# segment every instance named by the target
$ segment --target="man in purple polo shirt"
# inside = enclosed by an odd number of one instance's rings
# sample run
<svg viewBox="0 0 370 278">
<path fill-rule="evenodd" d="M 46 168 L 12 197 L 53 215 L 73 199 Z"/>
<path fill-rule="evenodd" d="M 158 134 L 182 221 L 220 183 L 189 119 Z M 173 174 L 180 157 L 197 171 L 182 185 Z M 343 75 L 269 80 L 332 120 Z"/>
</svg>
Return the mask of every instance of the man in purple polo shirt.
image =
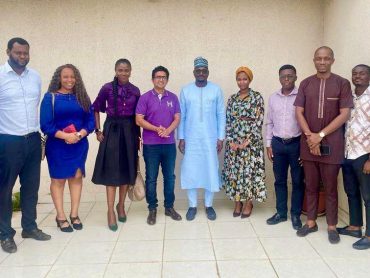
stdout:
<svg viewBox="0 0 370 278">
<path fill-rule="evenodd" d="M 174 191 L 175 181 L 175 177 L 174 173 L 176 157 L 176 148 L 174 135 L 174 131 L 180 123 L 180 107 L 178 99 L 176 95 L 166 90 L 165 88 L 168 82 L 169 70 L 162 66 L 158 66 L 152 70 L 152 80 L 154 88 L 141 96 L 138 102 L 136 110 L 136 123 L 143 128 L 143 153 L 146 166 L 146 177 L 145 181 L 146 189 L 146 200 L 148 204 L 149 214 L 147 220 L 148 225 L 154 225 L 156 222 L 156 218 L 158 202 L 156 189 L 159 166 L 161 164 L 164 181 L 164 199 L 165 214 L 175 220 L 180 220 L 183 218 L 173 209 L 175 198 Z"/>
</svg>

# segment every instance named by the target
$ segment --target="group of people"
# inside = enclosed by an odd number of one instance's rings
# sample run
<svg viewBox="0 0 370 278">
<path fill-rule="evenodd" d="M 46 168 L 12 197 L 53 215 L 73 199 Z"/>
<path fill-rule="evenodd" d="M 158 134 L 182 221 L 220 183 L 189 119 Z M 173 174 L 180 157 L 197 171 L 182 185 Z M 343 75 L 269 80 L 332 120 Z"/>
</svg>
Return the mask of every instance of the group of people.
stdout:
<svg viewBox="0 0 370 278">
<path fill-rule="evenodd" d="M 214 194 L 223 187 L 228 197 L 235 202 L 233 217 L 247 218 L 251 215 L 254 201 L 262 202 L 267 198 L 265 179 L 264 148 L 262 132 L 264 117 L 264 100 L 260 93 L 250 88 L 254 73 L 246 66 L 239 67 L 235 74 L 238 92 L 230 96 L 225 109 L 223 92 L 219 86 L 208 80 L 209 73 L 208 60 L 198 56 L 194 61 L 194 81 L 182 88 L 179 97 L 166 89 L 170 74 L 167 68 L 159 66 L 152 70 L 153 89 L 141 95 L 139 89 L 129 81 L 132 69 L 130 61 L 122 58 L 115 62 L 115 78 L 102 86 L 95 101 L 91 103 L 78 68 L 69 64 L 58 67 L 42 100 L 39 119 L 38 115 L 41 87 L 41 79 L 37 72 L 27 67 L 29 60 L 29 43 L 20 37 L 8 41 L 7 52 L 9 59 L 0 69 L 0 237 L 2 250 L 11 253 L 18 251 L 14 240 L 15 230 L 11 227 L 13 187 L 18 176 L 21 183 L 22 237 L 49 241 L 51 237 L 36 226 L 36 209 L 40 179 L 41 143 L 40 127 L 46 137 L 46 156 L 51 179 L 50 190 L 56 210 L 56 225 L 63 232 L 84 229 L 78 214 L 88 148 L 87 136 L 94 131 L 99 147 L 91 182 L 106 186 L 108 228 L 113 231 L 118 230 L 117 221 L 126 222 L 125 200 L 129 186 L 134 186 L 139 164 L 138 153 L 142 145 L 145 167 L 145 186 L 148 211 L 147 224 L 156 224 L 158 202 L 157 195 L 157 181 L 160 165 L 162 170 L 165 214 L 178 222 L 183 218 L 174 208 L 175 199 L 176 129 L 179 151 L 183 154 L 180 176 L 181 188 L 186 190 L 189 204 L 186 219 L 192 221 L 197 215 L 198 189 L 204 189 L 204 204 L 207 218 L 214 221 L 217 216 L 213 204 Z M 313 60 L 318 73 L 307 78 L 296 88 L 297 72 L 293 65 L 284 65 L 279 70 L 279 79 L 282 87 L 270 97 L 267 111 L 266 146 L 267 155 L 273 164 L 277 211 L 266 223 L 273 225 L 287 220 L 287 173 L 290 166 L 292 179 L 291 222 L 299 237 L 318 230 L 316 222 L 319 184 L 323 182 L 326 194 L 326 206 L 329 242 L 338 243 L 340 234 L 361 238 L 353 247 L 359 249 L 370 248 L 370 88 L 370 66 L 358 65 L 352 70 L 352 80 L 356 90 L 353 96 L 347 80 L 331 72 L 331 66 L 334 62 L 334 52 L 328 47 L 320 47 L 315 52 Z M 345 190 L 348 195 L 350 215 L 350 226 L 336 229 L 338 218 L 337 177 L 342 163 Z M 64 209 L 64 187 L 67 180 L 70 191 L 71 207 L 68 221 Z M 304 192 L 307 200 L 307 221 L 303 227 L 300 219 Z M 362 202 L 363 197 L 366 209 L 366 233 L 362 238 Z M 221 175 L 218 156 L 225 142 L 224 162 Z M 106 113 L 107 117 L 101 129 L 100 113 Z M 117 186 L 119 193 L 117 205 L 115 200 Z M 345 134 L 343 126 L 347 122 Z"/>
<path fill-rule="evenodd" d="M 303 80 L 297 90 L 294 83 L 297 79 L 296 69 L 290 65 L 286 65 L 280 68 L 279 76 L 282 87 L 270 97 L 266 133 L 266 147 L 268 159 L 272 162 L 275 179 L 276 207 L 277 212 L 267 220 L 267 224 L 274 225 L 287 220 L 287 177 L 289 165 L 291 170 L 292 189 L 291 204 L 291 219 L 293 228 L 297 230 L 297 236 L 304 237 L 311 233 L 318 231 L 317 218 L 320 184 L 323 184 L 325 193 L 326 215 L 329 242 L 336 245 L 340 240 L 339 234 L 361 238 L 353 244 L 353 248 L 362 250 L 370 248 L 370 86 L 370 66 L 362 64 L 355 66 L 352 70 L 352 81 L 355 88 L 353 95 L 348 80 L 331 72 L 331 68 L 335 60 L 333 50 L 326 46 L 322 46 L 315 51 L 313 60 L 317 73 Z M 337 177 L 342 167 L 344 188 L 348 197 L 349 211 L 349 226 L 337 228 L 338 218 L 338 188 Z M 303 227 L 300 218 L 304 194 L 307 202 L 307 219 Z M 366 217 L 366 228 L 364 238 L 362 234 L 363 219 L 362 210 L 362 201 L 364 202 Z"/>
</svg>

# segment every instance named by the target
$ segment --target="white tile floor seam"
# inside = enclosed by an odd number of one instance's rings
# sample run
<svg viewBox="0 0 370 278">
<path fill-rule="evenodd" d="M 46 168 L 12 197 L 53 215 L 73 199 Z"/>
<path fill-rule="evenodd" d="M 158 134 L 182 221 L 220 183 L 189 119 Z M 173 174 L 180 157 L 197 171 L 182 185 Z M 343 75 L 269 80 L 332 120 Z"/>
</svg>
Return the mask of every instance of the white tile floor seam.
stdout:
<svg viewBox="0 0 370 278">
<path fill-rule="evenodd" d="M 112 259 L 113 255 L 118 243 L 120 234 L 121 234 L 122 230 L 123 229 L 119 230 L 119 233 L 114 247 L 113 248 L 112 253 L 111 251 L 110 257 L 108 262 L 105 266 L 104 270 L 103 277 L 105 277 L 108 270 L 109 265 L 112 263 Z M 125 211 L 128 216 L 128 214 L 131 208 L 131 201 L 130 204 L 128 206 L 127 210 L 126 207 L 126 201 L 125 204 Z M 117 224 L 121 222 L 117 221 Z M 126 221 L 125 225 L 127 223 Z"/>
<path fill-rule="evenodd" d="M 64 249 L 61 251 L 59 255 L 55 261 L 51 266 L 47 273 L 46 273 L 45 277 L 48 277 L 59 258 L 67 247 L 69 243 L 72 239 L 74 235 L 73 235 L 65 245 Z M 57 229 L 59 229 L 58 227 Z"/>
<path fill-rule="evenodd" d="M 320 258 L 324 263 L 330 270 L 333 273 L 335 277 L 338 277 L 335 272 L 332 268 L 327 262 L 323 256 L 321 256 L 321 255 L 318 251 L 312 244 L 310 240 L 309 241 L 307 237 L 306 240 L 312 247 L 319 256 Z"/>
<path fill-rule="evenodd" d="M 252 229 L 253 229 L 257 236 L 258 240 L 260 243 L 262 247 L 264 252 L 266 255 L 269 262 L 269 264 L 272 268 L 277 278 L 278 277 L 279 277 L 277 272 L 274 266 L 268 253 L 266 249 L 263 245 L 261 241 L 261 238 L 259 237 L 257 232 L 254 226 L 253 222 L 251 222 Z"/>
<path fill-rule="evenodd" d="M 210 233 L 212 246 L 213 254 L 215 258 L 216 265 L 217 277 L 220 277 L 220 272 L 218 264 L 218 262 L 217 258 L 214 244 L 211 232 L 210 223 L 210 221 L 207 221 L 207 223 L 208 229 Z"/>
<path fill-rule="evenodd" d="M 118 237 L 114 247 L 113 248 L 112 252 L 111 252 L 109 260 L 105 267 L 103 277 L 105 277 L 108 267 L 111 263 L 114 252 L 118 243 Z M 128 212 L 127 210 L 126 214 Z"/>
<path fill-rule="evenodd" d="M 308 267 L 314 268 L 315 277 L 367 277 L 368 262 L 370 251 L 355 251 L 351 245 L 356 240 L 342 235 L 340 244 L 332 245 L 328 242 L 324 218 L 318 218 L 319 231 L 304 238 L 298 238 L 289 221 L 273 226 L 268 226 L 265 220 L 274 213 L 274 208 L 257 204 L 248 220 L 232 217 L 233 207 L 231 201 L 216 199 L 214 205 L 218 218 L 214 221 L 207 220 L 205 210 L 200 206 L 194 221 L 187 221 L 185 216 L 187 208 L 187 201 L 180 199 L 176 207 L 183 217 L 182 221 L 175 221 L 164 215 L 162 203 L 158 209 L 157 223 L 150 227 L 146 222 L 148 211 L 145 202 L 124 202 L 128 219 L 126 223 L 118 222 L 118 231 L 114 233 L 108 230 L 106 215 L 107 206 L 102 192 L 95 197 L 91 192 L 85 201 L 81 203 L 80 216 L 85 229 L 69 234 L 60 232 L 55 223 L 55 210 L 52 203 L 39 204 L 38 210 L 40 217 L 37 221 L 41 229 L 53 236 L 50 242 L 39 243 L 30 239 L 21 239 L 20 214 L 15 212 L 13 219 L 17 227 L 16 241 L 18 246 L 18 253 L 9 255 L 0 250 L 0 277 L 59 277 L 63 275 L 70 277 L 175 277 L 240 277 L 297 277 L 297 272 L 304 278 Z M 65 203 L 66 213 L 70 204 Z"/>
<path fill-rule="evenodd" d="M 163 265 L 164 259 L 165 243 L 165 238 L 167 226 L 167 223 L 165 223 L 164 228 L 163 238 L 162 247 L 162 256 L 161 271 L 161 276 L 162 278 L 164 274 L 162 273 L 164 272 Z"/>
</svg>

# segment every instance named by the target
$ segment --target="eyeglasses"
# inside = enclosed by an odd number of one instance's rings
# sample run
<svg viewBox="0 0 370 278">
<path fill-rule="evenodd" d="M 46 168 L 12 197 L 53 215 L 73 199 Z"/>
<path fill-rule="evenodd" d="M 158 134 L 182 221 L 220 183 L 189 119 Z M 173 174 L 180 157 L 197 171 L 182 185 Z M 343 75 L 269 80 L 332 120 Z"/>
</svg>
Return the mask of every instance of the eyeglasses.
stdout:
<svg viewBox="0 0 370 278">
<path fill-rule="evenodd" d="M 159 80 L 167 80 L 168 79 L 167 76 L 155 76 L 154 79 Z"/>
<path fill-rule="evenodd" d="M 294 75 L 280 75 L 279 78 L 283 80 L 288 79 L 288 80 L 292 80 L 296 78 L 296 76 Z"/>
<path fill-rule="evenodd" d="M 196 69 L 193 71 L 197 74 L 208 74 L 209 72 L 209 70 L 207 69 Z"/>
</svg>

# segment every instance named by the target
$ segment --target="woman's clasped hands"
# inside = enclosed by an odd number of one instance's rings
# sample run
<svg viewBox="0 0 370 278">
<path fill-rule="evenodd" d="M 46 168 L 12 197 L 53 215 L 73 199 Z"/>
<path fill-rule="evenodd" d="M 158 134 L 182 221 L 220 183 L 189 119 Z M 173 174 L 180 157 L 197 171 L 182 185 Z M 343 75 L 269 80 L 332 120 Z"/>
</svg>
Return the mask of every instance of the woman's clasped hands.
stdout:
<svg viewBox="0 0 370 278">
<path fill-rule="evenodd" d="M 64 139 L 66 144 L 73 144 L 77 143 L 80 139 L 80 137 L 79 137 L 77 132 L 73 133 L 66 133 L 65 137 Z"/>
<path fill-rule="evenodd" d="M 237 144 L 232 142 L 230 143 L 230 147 L 232 151 L 243 150 L 247 148 L 250 143 L 248 139 L 245 139 L 241 144 Z"/>
</svg>

